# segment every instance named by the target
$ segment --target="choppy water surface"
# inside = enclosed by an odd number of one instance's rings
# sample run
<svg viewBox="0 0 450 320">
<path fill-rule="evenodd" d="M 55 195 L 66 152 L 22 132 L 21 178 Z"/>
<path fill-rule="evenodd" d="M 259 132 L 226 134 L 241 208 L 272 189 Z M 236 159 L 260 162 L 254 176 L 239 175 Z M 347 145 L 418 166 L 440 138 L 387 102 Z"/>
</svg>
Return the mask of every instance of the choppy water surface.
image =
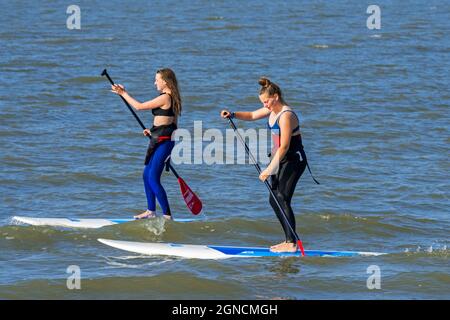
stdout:
<svg viewBox="0 0 450 320">
<path fill-rule="evenodd" d="M 366 29 L 367 7 L 358 1 L 347 3 L 200 1 L 185 3 L 162 1 L 120 3 L 95 1 L 81 2 L 82 30 L 66 29 L 67 3 L 59 1 L 3 3 L 0 24 L 0 143 L 1 147 L 0 202 L 0 298 L 248 299 L 450 299 L 449 236 L 449 75 L 449 5 L 439 1 L 377 2 L 382 11 L 382 30 Z M 138 256 L 104 246 L 96 238 L 178 243 L 267 246 L 282 240 L 282 231 L 267 201 L 267 191 L 251 165 L 178 165 L 177 169 L 205 203 L 203 220 L 192 223 L 166 223 L 162 220 L 136 222 L 93 230 L 73 230 L 15 225 L 9 219 L 15 215 L 42 217 L 129 217 L 146 208 L 141 176 L 147 141 L 119 98 L 108 92 L 108 83 L 98 75 L 104 68 L 140 100 L 154 98 L 153 71 L 165 65 L 177 72 L 185 108 L 179 126 L 193 131 L 194 120 L 202 120 L 203 129 L 228 129 L 227 124 L 218 117 L 220 109 L 251 110 L 259 107 L 257 78 L 264 74 L 280 84 L 290 105 L 300 113 L 304 144 L 314 173 L 322 185 L 316 186 L 305 172 L 295 192 L 293 205 L 297 215 L 298 231 L 306 248 L 387 252 L 386 256 L 366 258 L 242 259 L 214 261 Z M 163 179 L 174 211 L 179 217 L 189 217 L 173 175 L 164 173 Z M 67 266 L 78 265 L 82 271 L 82 290 L 66 289 Z M 369 290 L 366 285 L 370 265 L 378 265 L 381 271 L 381 290 Z M 237 124 L 243 128 L 260 128 L 266 125 L 262 122 Z M 152 114 L 145 112 L 139 114 L 148 125 Z"/>
</svg>

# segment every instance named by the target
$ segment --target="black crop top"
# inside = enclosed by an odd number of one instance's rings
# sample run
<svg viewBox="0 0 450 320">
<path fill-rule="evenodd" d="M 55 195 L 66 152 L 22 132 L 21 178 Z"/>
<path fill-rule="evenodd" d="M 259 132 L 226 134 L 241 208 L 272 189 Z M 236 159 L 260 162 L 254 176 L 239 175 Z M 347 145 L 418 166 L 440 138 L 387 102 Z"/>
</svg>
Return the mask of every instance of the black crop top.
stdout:
<svg viewBox="0 0 450 320">
<path fill-rule="evenodd" d="M 168 109 L 162 109 L 161 107 L 153 109 L 152 110 L 152 114 L 155 116 L 169 116 L 174 117 L 175 115 L 175 114 L 173 110 L 173 100 L 171 95 L 167 93 L 169 96 L 170 96 L 171 104 L 170 108 Z M 167 94 L 166 93 L 162 93 L 159 95 L 165 94 Z"/>
</svg>

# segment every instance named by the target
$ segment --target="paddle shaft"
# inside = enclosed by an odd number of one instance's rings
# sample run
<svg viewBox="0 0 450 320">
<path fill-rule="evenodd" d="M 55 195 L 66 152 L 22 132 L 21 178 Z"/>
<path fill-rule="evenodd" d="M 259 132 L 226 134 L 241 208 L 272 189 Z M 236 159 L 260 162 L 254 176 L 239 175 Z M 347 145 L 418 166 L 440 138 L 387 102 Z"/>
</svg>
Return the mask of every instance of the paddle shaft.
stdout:
<svg viewBox="0 0 450 320">
<path fill-rule="evenodd" d="M 270 184 L 266 179 L 264 182 L 276 204 L 279 209 L 282 213 L 282 215 L 290 229 L 296 238 L 296 241 L 303 256 L 305 255 L 302 243 L 298 235 L 291 225 L 284 210 L 275 194 L 274 193 Z M 245 141 L 242 137 L 237 130 L 237 128 L 232 119 L 228 117 L 229 122 L 234 131 L 243 145 L 249 157 L 252 161 L 259 174 L 261 174 L 262 170 L 254 157 Z"/>
<path fill-rule="evenodd" d="M 142 128 L 143 130 L 147 129 L 128 102 L 121 96 L 120 97 L 126 105 L 135 118 Z M 108 70 L 104 69 L 101 75 L 104 76 L 106 76 L 110 83 L 113 85 L 115 84 L 107 72 L 107 71 Z M 151 139 L 150 135 L 149 137 L 148 135 L 149 139 Z"/>
</svg>

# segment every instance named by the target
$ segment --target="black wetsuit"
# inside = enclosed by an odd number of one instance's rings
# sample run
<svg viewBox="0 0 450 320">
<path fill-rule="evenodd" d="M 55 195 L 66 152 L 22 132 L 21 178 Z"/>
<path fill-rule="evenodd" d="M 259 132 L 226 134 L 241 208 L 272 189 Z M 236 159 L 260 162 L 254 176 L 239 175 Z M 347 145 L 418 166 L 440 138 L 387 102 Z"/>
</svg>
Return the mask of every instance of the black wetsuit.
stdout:
<svg viewBox="0 0 450 320">
<path fill-rule="evenodd" d="M 151 156 L 158 145 L 159 144 L 167 140 L 170 140 L 173 132 L 177 129 L 177 125 L 174 123 L 166 125 L 154 126 L 150 129 L 151 135 L 150 140 L 145 159 L 144 162 L 146 166 L 149 162 Z M 170 116 L 174 117 L 175 115 L 173 108 L 173 101 L 172 97 L 169 93 L 171 100 L 171 108 L 167 109 L 158 108 L 152 109 L 152 114 L 155 116 Z"/>
<path fill-rule="evenodd" d="M 305 152 L 303 148 L 301 134 L 293 135 L 299 132 L 299 125 L 292 132 L 289 148 L 286 154 L 280 162 L 278 172 L 271 176 L 271 185 L 274 193 L 287 216 L 287 222 L 271 194 L 270 199 L 270 203 L 278 218 L 283 228 L 286 238 L 286 242 L 292 243 L 296 243 L 296 238 L 289 226 L 290 225 L 295 232 L 296 225 L 295 218 L 291 205 L 291 200 L 297 183 L 307 166 L 308 166 Z M 280 145 L 281 133 L 278 121 L 281 115 L 285 112 L 292 112 L 298 118 L 292 110 L 283 110 L 277 117 L 273 126 L 268 123 L 268 128 L 271 130 L 274 147 L 271 154 L 274 155 Z M 319 183 L 313 178 L 317 184 Z"/>
</svg>

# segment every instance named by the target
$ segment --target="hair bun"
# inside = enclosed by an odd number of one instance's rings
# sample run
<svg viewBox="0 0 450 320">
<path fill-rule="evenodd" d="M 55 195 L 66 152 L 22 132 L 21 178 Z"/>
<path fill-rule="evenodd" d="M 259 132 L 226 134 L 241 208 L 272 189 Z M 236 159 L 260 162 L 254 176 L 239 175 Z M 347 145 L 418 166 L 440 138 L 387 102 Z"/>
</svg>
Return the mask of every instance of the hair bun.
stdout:
<svg viewBox="0 0 450 320">
<path fill-rule="evenodd" d="M 268 78 L 264 77 L 261 77 L 258 82 L 261 86 L 265 88 L 266 87 L 268 87 L 271 83 L 271 82 Z"/>
</svg>

